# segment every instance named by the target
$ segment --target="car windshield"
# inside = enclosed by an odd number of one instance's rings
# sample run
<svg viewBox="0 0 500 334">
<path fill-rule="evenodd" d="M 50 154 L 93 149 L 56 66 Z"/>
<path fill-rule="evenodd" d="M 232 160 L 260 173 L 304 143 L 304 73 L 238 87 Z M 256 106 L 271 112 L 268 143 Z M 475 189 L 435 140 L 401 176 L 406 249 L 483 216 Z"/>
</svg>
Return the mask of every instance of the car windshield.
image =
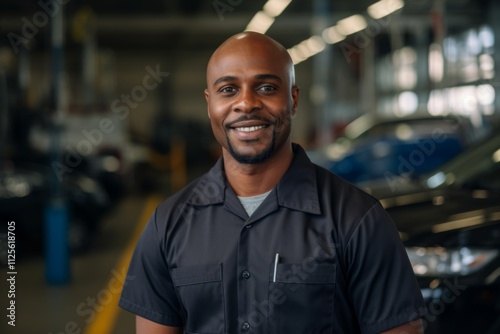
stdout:
<svg viewBox="0 0 500 334">
<path fill-rule="evenodd" d="M 431 137 L 438 134 L 442 136 L 447 134 L 462 137 L 459 121 L 460 120 L 452 118 L 432 118 L 430 119 L 425 118 L 421 119 L 414 119 L 407 121 L 400 120 L 400 121 L 385 122 L 376 124 L 364 132 L 355 140 L 361 142 L 378 137 L 395 138 L 402 140 L 413 140 L 419 138 Z"/>
<path fill-rule="evenodd" d="M 449 185 L 457 187 L 465 186 L 469 186 L 500 191 L 500 134 L 496 130 L 493 135 L 475 145 L 423 179 L 431 189 L 432 188 Z"/>
</svg>

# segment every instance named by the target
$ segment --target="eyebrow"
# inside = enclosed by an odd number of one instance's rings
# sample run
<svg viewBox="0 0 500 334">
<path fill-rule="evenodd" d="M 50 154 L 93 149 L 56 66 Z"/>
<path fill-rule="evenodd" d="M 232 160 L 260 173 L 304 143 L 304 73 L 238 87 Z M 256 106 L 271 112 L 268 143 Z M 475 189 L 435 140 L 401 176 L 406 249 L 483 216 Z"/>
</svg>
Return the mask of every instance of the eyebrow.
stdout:
<svg viewBox="0 0 500 334">
<path fill-rule="evenodd" d="M 215 86 L 219 84 L 225 82 L 229 82 L 237 80 L 235 76 L 224 76 L 219 78 L 214 82 L 213 86 Z"/>
<path fill-rule="evenodd" d="M 280 82 L 282 82 L 282 80 L 279 76 L 272 74 L 259 74 L 255 76 L 255 79 L 264 80 L 274 80 Z"/>
<path fill-rule="evenodd" d="M 282 80 L 279 76 L 272 74 L 258 74 L 254 76 L 255 79 L 260 80 L 272 80 L 280 82 L 282 82 Z M 237 80 L 237 77 L 233 76 L 224 76 L 219 78 L 215 81 L 213 85 L 215 86 L 221 83 L 226 82 L 231 82 Z"/>
</svg>

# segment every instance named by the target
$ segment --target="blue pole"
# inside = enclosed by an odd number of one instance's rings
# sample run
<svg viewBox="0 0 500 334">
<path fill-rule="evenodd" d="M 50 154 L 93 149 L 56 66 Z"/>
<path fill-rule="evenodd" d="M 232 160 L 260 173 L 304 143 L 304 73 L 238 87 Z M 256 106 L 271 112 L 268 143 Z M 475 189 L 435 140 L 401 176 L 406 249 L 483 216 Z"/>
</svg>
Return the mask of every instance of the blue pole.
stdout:
<svg viewBox="0 0 500 334">
<path fill-rule="evenodd" d="M 56 285 L 60 284 L 64 284 L 68 282 L 70 278 L 70 261 L 67 241 L 68 231 L 68 211 L 63 199 L 62 201 L 52 200 L 46 209 L 45 216 L 45 233 L 46 237 L 45 242 L 46 270 L 46 279 L 47 283 Z"/>
<path fill-rule="evenodd" d="M 68 283 L 70 278 L 70 264 L 68 242 L 68 226 L 69 214 L 62 189 L 62 185 L 54 172 L 52 178 L 52 189 L 51 198 L 45 210 L 45 227 L 44 231 L 45 255 L 46 268 L 45 273 L 47 284 L 56 285 Z M 60 138 L 63 106 L 62 89 L 63 62 L 64 58 L 63 48 L 64 34 L 64 23 L 63 19 L 64 11 L 63 5 L 56 0 L 52 0 L 52 5 L 56 8 L 60 6 L 59 10 L 52 16 L 51 23 L 51 43 L 52 51 L 51 55 L 52 87 L 52 98 L 54 110 L 52 138 L 51 145 L 52 161 L 59 161 L 61 156 L 60 151 Z"/>
</svg>

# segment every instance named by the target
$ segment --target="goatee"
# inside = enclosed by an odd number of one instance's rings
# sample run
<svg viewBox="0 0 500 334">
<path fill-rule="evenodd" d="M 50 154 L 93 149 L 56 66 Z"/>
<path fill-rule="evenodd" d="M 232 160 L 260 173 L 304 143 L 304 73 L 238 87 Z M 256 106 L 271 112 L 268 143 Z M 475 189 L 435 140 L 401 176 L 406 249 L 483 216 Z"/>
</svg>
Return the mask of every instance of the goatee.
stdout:
<svg viewBox="0 0 500 334">
<path fill-rule="evenodd" d="M 272 139 L 270 144 L 266 149 L 259 153 L 255 155 L 245 154 L 241 154 L 236 151 L 232 145 L 227 135 L 226 136 L 226 140 L 228 145 L 228 149 L 232 157 L 238 162 L 242 164 L 257 164 L 263 162 L 273 155 L 275 147 L 275 136 L 273 132 Z"/>
</svg>

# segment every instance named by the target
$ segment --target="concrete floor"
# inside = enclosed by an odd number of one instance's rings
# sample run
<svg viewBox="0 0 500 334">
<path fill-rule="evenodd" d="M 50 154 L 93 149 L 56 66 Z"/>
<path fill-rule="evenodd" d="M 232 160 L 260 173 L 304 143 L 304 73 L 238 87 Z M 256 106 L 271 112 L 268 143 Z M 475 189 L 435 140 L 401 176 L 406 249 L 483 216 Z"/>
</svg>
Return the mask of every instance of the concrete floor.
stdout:
<svg viewBox="0 0 500 334">
<path fill-rule="evenodd" d="M 119 295 L 120 284 L 115 283 L 124 276 L 128 264 L 124 265 L 124 253 L 133 238 L 135 229 L 141 222 L 141 216 L 150 215 L 143 210 L 152 210 L 151 205 L 145 209 L 149 196 L 132 195 L 125 198 L 106 216 L 102 223 L 102 227 L 90 250 L 83 254 L 71 258 L 71 282 L 63 286 L 51 286 L 46 284 L 44 263 L 42 254 L 21 260 L 17 263 L 16 292 L 16 327 L 9 326 L 3 314 L 0 333 L 45 334 L 121 334 L 134 333 L 134 316 L 116 306 Z M 101 325 L 97 327 L 93 325 L 99 317 Z M 1 291 L 7 291 L 4 278 Z"/>
</svg>

